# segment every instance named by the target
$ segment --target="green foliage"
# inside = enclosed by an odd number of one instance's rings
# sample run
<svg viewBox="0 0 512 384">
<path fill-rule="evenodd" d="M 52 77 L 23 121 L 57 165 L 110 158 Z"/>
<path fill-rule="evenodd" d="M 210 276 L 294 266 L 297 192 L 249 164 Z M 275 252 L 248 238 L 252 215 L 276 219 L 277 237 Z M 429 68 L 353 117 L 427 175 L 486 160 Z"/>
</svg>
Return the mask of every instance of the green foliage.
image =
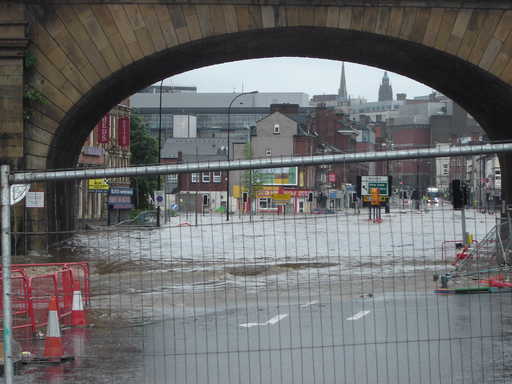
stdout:
<svg viewBox="0 0 512 384">
<path fill-rule="evenodd" d="M 24 69 L 28 71 L 34 67 L 37 61 L 36 57 L 34 56 L 32 52 L 28 51 L 27 51 L 24 58 Z"/>
<path fill-rule="evenodd" d="M 27 84 L 24 89 L 24 93 L 23 95 L 25 103 L 24 104 L 24 116 L 25 120 L 30 120 L 32 116 L 32 111 L 31 106 L 35 104 L 40 104 L 44 105 L 49 103 L 47 99 L 39 90 Z"/>
<path fill-rule="evenodd" d="M 32 116 L 32 109 L 31 107 L 35 104 L 47 104 L 48 101 L 44 95 L 37 89 L 30 85 L 25 85 L 24 90 L 23 96 L 24 100 L 24 120 L 30 120 Z M 27 51 L 24 58 L 24 65 L 25 75 L 27 75 L 36 64 L 37 60 L 35 56 L 29 51 Z"/>
<path fill-rule="evenodd" d="M 256 197 L 256 193 L 261 187 L 263 178 L 261 173 L 257 170 L 245 170 L 241 177 L 241 184 L 243 192 L 250 192 L 250 198 L 253 199 Z M 250 143 L 246 143 L 244 149 L 244 153 L 245 159 L 250 160 L 253 156 L 251 147 Z"/>
<path fill-rule="evenodd" d="M 148 165 L 158 163 L 158 143 L 156 139 L 151 136 L 140 116 L 132 115 L 131 120 L 131 165 Z M 132 178 L 131 183 L 136 192 L 136 200 L 137 208 L 142 209 L 149 207 L 148 198 L 158 186 L 158 177 L 141 176 Z"/>
</svg>

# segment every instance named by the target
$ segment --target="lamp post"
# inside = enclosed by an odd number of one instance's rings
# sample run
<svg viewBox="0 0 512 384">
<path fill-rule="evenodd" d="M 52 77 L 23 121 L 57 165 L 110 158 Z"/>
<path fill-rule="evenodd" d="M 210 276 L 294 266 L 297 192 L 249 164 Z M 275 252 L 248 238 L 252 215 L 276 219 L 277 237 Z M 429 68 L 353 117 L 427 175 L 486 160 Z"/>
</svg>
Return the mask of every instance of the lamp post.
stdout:
<svg viewBox="0 0 512 384">
<path fill-rule="evenodd" d="M 245 95 L 254 94 L 258 93 L 258 91 L 247 92 L 241 93 L 234 97 L 231 101 L 228 107 L 228 114 L 227 137 L 227 156 L 228 162 L 230 159 L 230 115 L 232 106 L 235 101 L 240 97 Z M 226 190 L 227 194 L 226 207 L 226 221 L 229 221 L 229 211 L 230 191 L 230 187 L 229 170 L 225 172 L 227 172 L 226 179 L 227 186 Z"/>
<path fill-rule="evenodd" d="M 158 162 L 160 165 L 161 159 L 161 152 L 162 120 L 162 92 L 163 80 L 161 80 L 159 88 L 159 123 L 158 144 Z M 157 209 L 157 227 L 160 227 L 160 207 L 158 204 Z M 161 178 L 162 177 L 158 176 L 158 191 L 162 190 L 161 189 Z"/>
</svg>

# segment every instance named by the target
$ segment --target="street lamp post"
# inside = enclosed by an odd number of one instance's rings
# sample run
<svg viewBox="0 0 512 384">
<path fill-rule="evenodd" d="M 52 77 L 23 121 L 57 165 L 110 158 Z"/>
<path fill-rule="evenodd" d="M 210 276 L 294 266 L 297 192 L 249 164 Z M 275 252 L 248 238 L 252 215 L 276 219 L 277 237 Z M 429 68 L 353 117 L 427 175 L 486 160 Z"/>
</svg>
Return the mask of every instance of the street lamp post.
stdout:
<svg viewBox="0 0 512 384">
<path fill-rule="evenodd" d="M 158 144 L 158 162 L 160 165 L 161 159 L 161 152 L 162 120 L 162 92 L 163 80 L 161 80 L 159 90 L 159 123 Z M 160 205 L 158 205 L 157 208 L 157 227 L 160 227 Z M 161 189 L 161 176 L 158 176 L 158 191 L 162 190 Z M 165 195 L 164 193 L 164 197 L 165 199 Z"/>
<path fill-rule="evenodd" d="M 247 92 L 241 93 L 234 97 L 231 101 L 228 107 L 228 114 L 227 137 L 227 156 L 228 162 L 230 159 L 230 115 L 232 106 L 235 101 L 240 97 L 246 95 L 258 93 L 258 91 Z M 229 213 L 230 191 L 230 185 L 229 170 L 227 170 L 226 181 L 227 186 L 226 190 L 227 194 L 226 207 L 226 221 L 229 221 Z"/>
</svg>

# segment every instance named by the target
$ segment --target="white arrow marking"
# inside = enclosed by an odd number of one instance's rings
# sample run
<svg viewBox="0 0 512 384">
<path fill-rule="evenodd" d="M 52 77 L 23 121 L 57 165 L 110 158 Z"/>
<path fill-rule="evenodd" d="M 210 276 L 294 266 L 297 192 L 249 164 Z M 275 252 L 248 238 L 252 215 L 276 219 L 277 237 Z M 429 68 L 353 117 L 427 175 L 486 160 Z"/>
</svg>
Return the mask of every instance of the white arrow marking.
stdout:
<svg viewBox="0 0 512 384">
<path fill-rule="evenodd" d="M 319 303 L 319 301 L 315 300 L 310 302 L 309 302 L 301 305 L 301 308 L 306 308 L 308 307 Z"/>
<path fill-rule="evenodd" d="M 246 323 L 240 324 L 240 327 L 249 328 L 257 326 L 273 325 L 277 323 L 288 316 L 288 314 L 280 314 L 270 319 L 263 323 Z"/>
<path fill-rule="evenodd" d="M 358 320 L 367 315 L 372 311 L 369 310 L 365 310 L 367 311 L 361 311 L 352 316 L 346 319 L 349 321 Z"/>
</svg>

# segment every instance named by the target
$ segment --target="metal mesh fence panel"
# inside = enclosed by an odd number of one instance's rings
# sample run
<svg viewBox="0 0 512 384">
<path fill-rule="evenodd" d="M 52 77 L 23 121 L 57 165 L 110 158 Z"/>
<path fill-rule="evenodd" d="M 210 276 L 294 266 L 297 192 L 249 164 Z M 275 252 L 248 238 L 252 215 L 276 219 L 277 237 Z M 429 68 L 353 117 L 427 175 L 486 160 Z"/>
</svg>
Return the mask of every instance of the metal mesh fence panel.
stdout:
<svg viewBox="0 0 512 384">
<path fill-rule="evenodd" d="M 509 383 L 512 370 L 510 363 L 512 304 L 509 287 L 489 290 L 488 279 L 508 283 L 511 278 L 507 263 L 494 263 L 465 270 L 456 262 L 461 235 L 461 211 L 454 211 L 446 195 L 435 202 L 420 200 L 418 204 L 396 186 L 388 214 L 382 209 L 382 223 L 368 218 L 369 209 L 349 193 L 329 197 L 325 205 L 303 193 L 285 204 L 274 205 L 262 192 L 253 194 L 252 209 L 248 209 L 242 192 L 232 197 L 230 217 L 226 220 L 224 191 L 200 190 L 168 196 L 160 212 L 160 227 L 156 227 L 156 209 L 130 213 L 108 211 L 105 198 L 98 192 L 86 192 L 93 206 L 84 211 L 76 200 L 66 204 L 76 212 L 75 230 L 15 231 L 16 251 L 12 263 L 87 262 L 87 267 L 72 267 L 73 279 L 64 271 L 51 278 L 34 270 L 32 280 L 32 304 L 40 322 L 46 320 L 50 290 L 59 292 L 59 311 L 68 312 L 72 306 L 72 280 L 81 279 L 83 295 L 88 327 L 71 328 L 67 319 L 61 319 L 64 354 L 75 360 L 54 366 L 30 364 L 19 369 L 15 381 L 21 383 L 60 382 L 89 383 L 281 383 Z M 478 203 L 466 206 L 466 229 L 480 245 L 495 237 L 497 224 L 507 217 Z M 43 328 L 34 335 L 14 333 L 20 349 L 41 356 L 45 344 Z M 39 215 L 26 207 L 23 216 L 32 222 L 32 228 L 57 228 L 65 217 Z M 43 183 L 46 190 L 59 190 L 54 186 Z M 33 244 L 43 245 L 36 253 Z"/>
</svg>

